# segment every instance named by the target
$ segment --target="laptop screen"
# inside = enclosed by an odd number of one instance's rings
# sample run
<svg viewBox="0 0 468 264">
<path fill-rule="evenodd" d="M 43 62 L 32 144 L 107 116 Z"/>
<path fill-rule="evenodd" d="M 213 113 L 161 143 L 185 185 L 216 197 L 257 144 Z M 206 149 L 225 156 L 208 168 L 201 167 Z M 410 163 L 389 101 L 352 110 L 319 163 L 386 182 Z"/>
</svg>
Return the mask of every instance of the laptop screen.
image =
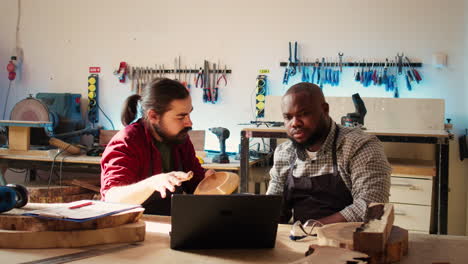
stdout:
<svg viewBox="0 0 468 264">
<path fill-rule="evenodd" d="M 281 196 L 273 195 L 236 194 L 232 195 L 195 195 L 173 194 L 171 201 L 172 205 L 171 230 L 171 249 L 224 248 L 273 248 L 275 245 L 277 229 L 279 222 L 282 198 Z"/>
</svg>

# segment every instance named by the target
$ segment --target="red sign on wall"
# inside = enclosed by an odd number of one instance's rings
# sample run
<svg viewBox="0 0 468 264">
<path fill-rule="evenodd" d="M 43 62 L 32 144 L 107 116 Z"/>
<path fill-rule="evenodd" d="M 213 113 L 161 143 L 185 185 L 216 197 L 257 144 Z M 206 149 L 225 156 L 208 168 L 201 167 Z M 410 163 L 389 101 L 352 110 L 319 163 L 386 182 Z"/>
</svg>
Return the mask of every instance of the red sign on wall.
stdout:
<svg viewBox="0 0 468 264">
<path fill-rule="evenodd" d="M 89 73 L 100 73 L 101 68 L 99 67 L 89 67 Z"/>
</svg>

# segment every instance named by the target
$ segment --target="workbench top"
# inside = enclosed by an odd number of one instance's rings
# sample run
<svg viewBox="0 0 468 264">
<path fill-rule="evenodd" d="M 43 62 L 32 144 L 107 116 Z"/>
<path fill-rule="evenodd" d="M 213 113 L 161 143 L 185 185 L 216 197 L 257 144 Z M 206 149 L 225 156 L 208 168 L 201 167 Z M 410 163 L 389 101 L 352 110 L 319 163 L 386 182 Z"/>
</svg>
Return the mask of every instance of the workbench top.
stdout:
<svg viewBox="0 0 468 264">
<path fill-rule="evenodd" d="M 120 263 L 202 263 L 206 264 L 213 263 L 288 263 L 302 258 L 309 245 L 316 239 L 312 237 L 297 241 L 292 241 L 288 238 L 291 225 L 279 225 L 276 245 L 275 249 L 227 249 L 205 250 L 178 251 L 170 249 L 170 243 L 169 232 L 171 228 L 170 223 L 170 217 L 154 216 L 143 216 L 146 223 L 146 238 L 142 245 L 135 247 L 86 259 L 78 260 L 72 263 L 107 263 L 111 264 Z M 468 256 L 468 237 L 430 235 L 410 233 L 409 240 L 409 255 L 400 263 L 425 263 L 442 262 L 454 264 L 459 263 L 465 263 Z M 79 252 L 102 247 L 97 246 L 88 248 L 76 249 L 24 250 L 4 249 L 0 250 L 0 261 L 8 261 L 8 263 L 18 263 L 38 260 L 51 257 Z"/>
<path fill-rule="evenodd" d="M 381 136 L 401 136 L 424 137 L 448 138 L 450 135 L 447 131 L 443 130 L 432 130 L 398 129 L 365 129 L 364 132 L 369 134 Z M 274 133 L 286 133 L 285 127 L 246 127 L 241 130 L 247 133 L 257 132 Z"/>
</svg>

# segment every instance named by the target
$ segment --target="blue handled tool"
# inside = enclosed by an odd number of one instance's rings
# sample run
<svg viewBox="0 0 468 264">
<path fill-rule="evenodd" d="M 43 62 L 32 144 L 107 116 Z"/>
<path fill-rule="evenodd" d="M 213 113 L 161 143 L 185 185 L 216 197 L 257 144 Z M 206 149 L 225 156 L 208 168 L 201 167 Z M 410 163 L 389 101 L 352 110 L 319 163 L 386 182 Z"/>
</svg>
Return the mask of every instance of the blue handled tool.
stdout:
<svg viewBox="0 0 468 264">
<path fill-rule="evenodd" d="M 292 51 L 291 42 L 289 42 L 289 64 L 290 62 L 289 69 L 289 74 L 290 76 L 294 76 L 296 73 L 296 69 L 295 60 L 293 63 L 292 58 Z M 297 42 L 295 43 L 296 47 L 297 47 Z M 292 67 L 291 65 L 292 63 Z"/>
<path fill-rule="evenodd" d="M 305 82 L 309 82 L 309 76 L 307 66 L 306 68 L 303 64 L 302 69 L 302 81 Z"/>
<path fill-rule="evenodd" d="M 294 68 L 295 72 L 297 72 L 296 69 L 297 66 L 299 70 L 299 72 L 301 72 L 301 68 L 299 67 L 300 63 L 299 59 L 297 57 L 298 45 L 296 40 L 295 42 L 294 58 Z"/>
</svg>

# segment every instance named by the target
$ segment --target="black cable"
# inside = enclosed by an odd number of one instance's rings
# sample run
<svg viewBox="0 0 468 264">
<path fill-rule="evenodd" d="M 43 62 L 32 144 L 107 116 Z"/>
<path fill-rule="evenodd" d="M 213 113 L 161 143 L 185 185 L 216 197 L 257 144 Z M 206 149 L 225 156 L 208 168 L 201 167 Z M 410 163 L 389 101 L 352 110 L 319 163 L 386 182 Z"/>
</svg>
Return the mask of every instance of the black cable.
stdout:
<svg viewBox="0 0 468 264">
<path fill-rule="evenodd" d="M 7 89 L 7 94 L 4 107 L 3 114 L 3 118 L 1 119 L 5 120 L 6 108 L 7 108 L 8 100 L 10 92 L 12 81 L 10 81 L 9 84 L 8 91 Z"/>
<path fill-rule="evenodd" d="M 26 170 L 25 168 L 25 173 L 26 171 L 24 179 L 24 182 L 25 184 L 30 177 L 28 177 L 30 173 L 30 170 Z"/>
<path fill-rule="evenodd" d="M 99 110 L 100 110 L 110 123 L 112 127 L 113 130 L 115 130 L 115 128 L 113 122 L 111 120 L 105 113 L 101 108 L 99 104 L 97 104 Z"/>
<path fill-rule="evenodd" d="M 51 167 L 49 178 L 48 186 L 50 186 L 52 181 L 52 176 L 55 163 L 57 157 L 65 151 L 72 145 L 70 144 L 68 145 L 64 148 L 65 149 L 59 151 L 54 157 Z"/>
<path fill-rule="evenodd" d="M 64 156 L 61 161 L 60 163 L 59 172 L 59 186 L 62 186 L 62 182 L 61 184 L 62 178 L 62 172 L 63 162 L 65 158 L 65 156 Z"/>
</svg>

